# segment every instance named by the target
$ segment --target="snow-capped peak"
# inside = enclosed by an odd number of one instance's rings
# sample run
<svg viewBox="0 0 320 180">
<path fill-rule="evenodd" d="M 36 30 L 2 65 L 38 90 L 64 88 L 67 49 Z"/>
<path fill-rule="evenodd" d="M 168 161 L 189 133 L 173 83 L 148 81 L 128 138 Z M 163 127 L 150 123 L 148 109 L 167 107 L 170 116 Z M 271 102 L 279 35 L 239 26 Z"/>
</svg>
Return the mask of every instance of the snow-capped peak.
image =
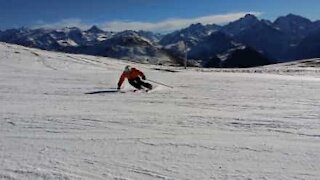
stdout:
<svg viewBox="0 0 320 180">
<path fill-rule="evenodd" d="M 104 33 L 104 31 L 99 28 L 95 25 L 93 25 L 93 26 L 85 32 L 90 33 L 94 33 L 95 34 Z"/>
</svg>

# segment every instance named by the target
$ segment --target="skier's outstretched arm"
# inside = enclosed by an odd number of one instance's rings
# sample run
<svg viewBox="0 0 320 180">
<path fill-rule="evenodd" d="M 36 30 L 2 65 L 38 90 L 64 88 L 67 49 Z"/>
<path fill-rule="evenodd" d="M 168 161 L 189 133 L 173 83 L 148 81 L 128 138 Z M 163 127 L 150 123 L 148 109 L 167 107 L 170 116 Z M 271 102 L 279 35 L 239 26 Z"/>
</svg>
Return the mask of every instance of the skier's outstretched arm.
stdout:
<svg viewBox="0 0 320 180">
<path fill-rule="evenodd" d="M 122 87 L 121 86 L 125 79 L 125 76 L 123 72 L 119 80 L 117 86 L 118 84 L 117 88 L 118 90 Z"/>
<path fill-rule="evenodd" d="M 144 80 L 146 80 L 146 77 L 142 71 L 138 70 L 137 70 L 140 77 Z"/>
</svg>

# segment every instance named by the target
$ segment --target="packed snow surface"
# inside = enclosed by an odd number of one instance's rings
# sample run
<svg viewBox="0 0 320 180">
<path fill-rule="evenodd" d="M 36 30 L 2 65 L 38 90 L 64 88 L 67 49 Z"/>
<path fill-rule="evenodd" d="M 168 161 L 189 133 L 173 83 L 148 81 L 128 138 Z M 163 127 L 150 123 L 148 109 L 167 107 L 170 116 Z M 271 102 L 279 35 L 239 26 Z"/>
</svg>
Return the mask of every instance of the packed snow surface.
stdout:
<svg viewBox="0 0 320 180">
<path fill-rule="evenodd" d="M 193 69 L 185 70 L 177 68 L 135 64 L 131 64 L 145 72 L 147 78 L 171 85 L 173 89 L 158 85 L 150 92 L 107 93 L 115 87 L 123 68 L 129 62 L 106 58 L 49 52 L 0 43 L 0 179 L 164 179 L 320 179 L 320 76 L 317 67 L 310 68 L 285 65 L 278 65 L 242 70 L 211 70 Z M 130 90 L 130 86 L 126 83 L 123 91 Z M 102 93 L 87 94 L 98 91 Z"/>
</svg>

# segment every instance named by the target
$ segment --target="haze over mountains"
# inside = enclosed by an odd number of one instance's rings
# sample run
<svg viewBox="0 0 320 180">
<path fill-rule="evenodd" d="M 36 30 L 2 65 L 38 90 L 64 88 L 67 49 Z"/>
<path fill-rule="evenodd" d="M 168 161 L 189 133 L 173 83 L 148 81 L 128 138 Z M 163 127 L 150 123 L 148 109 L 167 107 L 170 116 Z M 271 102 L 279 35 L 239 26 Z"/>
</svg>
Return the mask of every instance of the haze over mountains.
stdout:
<svg viewBox="0 0 320 180">
<path fill-rule="evenodd" d="M 185 54 L 184 42 L 187 46 L 188 52 L 189 65 L 204 67 L 250 67 L 309 58 L 320 57 L 320 21 L 313 22 L 310 20 L 301 16 L 291 14 L 277 18 L 274 22 L 266 20 L 260 20 L 253 15 L 249 14 L 238 20 L 223 26 L 213 24 L 211 25 L 194 24 L 186 28 L 164 35 L 143 31 L 133 31 L 129 30 L 122 32 L 107 32 L 102 30 L 95 26 L 85 31 L 75 27 L 60 29 L 31 29 L 23 28 L 0 31 L 0 41 L 10 43 L 47 50 L 81 54 L 85 54 L 110 57 L 140 62 L 144 63 L 182 65 Z"/>
</svg>

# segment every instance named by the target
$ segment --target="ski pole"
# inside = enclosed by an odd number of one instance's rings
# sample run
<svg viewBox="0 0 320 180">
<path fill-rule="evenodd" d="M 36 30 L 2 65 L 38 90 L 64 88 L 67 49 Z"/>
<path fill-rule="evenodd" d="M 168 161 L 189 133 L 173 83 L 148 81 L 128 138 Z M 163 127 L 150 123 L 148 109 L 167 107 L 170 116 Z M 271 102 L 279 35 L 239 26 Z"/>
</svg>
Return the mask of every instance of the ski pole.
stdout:
<svg viewBox="0 0 320 180">
<path fill-rule="evenodd" d="M 170 86 L 163 83 L 152 80 L 148 79 L 146 80 L 160 85 L 161 85 L 171 88 L 175 88 L 172 86 Z"/>
</svg>

